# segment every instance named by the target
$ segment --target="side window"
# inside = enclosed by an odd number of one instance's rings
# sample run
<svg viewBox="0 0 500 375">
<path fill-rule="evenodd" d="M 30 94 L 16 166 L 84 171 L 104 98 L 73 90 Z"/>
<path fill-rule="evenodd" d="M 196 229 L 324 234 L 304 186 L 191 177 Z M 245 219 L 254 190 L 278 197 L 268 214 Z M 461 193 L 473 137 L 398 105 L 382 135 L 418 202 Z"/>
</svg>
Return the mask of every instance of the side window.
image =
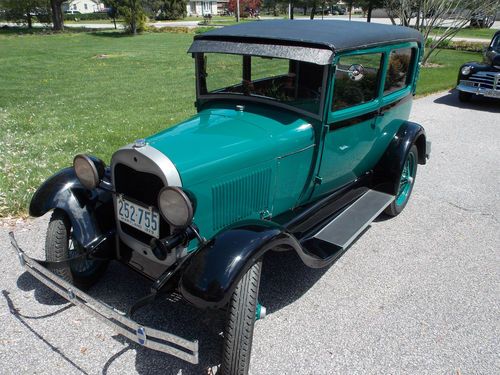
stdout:
<svg viewBox="0 0 500 375">
<path fill-rule="evenodd" d="M 378 97 L 378 89 L 379 75 L 382 58 L 382 53 L 367 54 L 341 57 L 337 65 L 335 76 L 334 89 L 332 105 L 332 111 L 338 110 L 369 102 Z"/>
<path fill-rule="evenodd" d="M 384 95 L 394 92 L 407 87 L 411 79 L 410 69 L 412 65 L 413 56 L 415 55 L 415 48 L 404 48 L 391 51 L 387 68 L 386 77 L 384 87 Z"/>
</svg>

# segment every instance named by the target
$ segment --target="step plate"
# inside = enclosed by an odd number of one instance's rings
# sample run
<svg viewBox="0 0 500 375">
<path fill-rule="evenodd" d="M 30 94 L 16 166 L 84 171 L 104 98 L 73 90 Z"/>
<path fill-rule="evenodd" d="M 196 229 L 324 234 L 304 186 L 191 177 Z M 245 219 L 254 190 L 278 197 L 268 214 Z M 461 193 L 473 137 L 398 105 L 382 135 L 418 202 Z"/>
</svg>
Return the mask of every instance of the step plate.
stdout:
<svg viewBox="0 0 500 375">
<path fill-rule="evenodd" d="M 373 190 L 370 190 L 362 196 L 314 236 L 314 238 L 333 244 L 345 250 L 357 237 L 375 218 L 379 216 L 386 207 L 393 201 L 395 196 Z"/>
</svg>

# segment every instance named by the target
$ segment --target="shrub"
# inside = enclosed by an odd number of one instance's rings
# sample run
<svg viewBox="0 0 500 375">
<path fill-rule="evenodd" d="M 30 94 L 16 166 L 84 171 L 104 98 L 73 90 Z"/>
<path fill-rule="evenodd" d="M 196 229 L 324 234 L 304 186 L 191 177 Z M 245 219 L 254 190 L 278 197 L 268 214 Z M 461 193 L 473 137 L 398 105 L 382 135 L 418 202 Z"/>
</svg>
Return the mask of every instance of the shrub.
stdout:
<svg viewBox="0 0 500 375">
<path fill-rule="evenodd" d="M 483 52 L 484 48 L 487 45 L 479 42 L 462 41 L 444 40 L 439 46 L 439 48 L 444 49 L 472 52 Z M 429 47 L 433 45 L 434 41 L 432 38 L 429 38 L 426 43 L 426 47 Z"/>
<path fill-rule="evenodd" d="M 78 14 L 64 14 L 64 20 L 74 20 L 76 19 L 81 21 L 92 20 L 108 20 L 109 18 L 106 12 L 96 12 L 96 13 Z"/>
</svg>

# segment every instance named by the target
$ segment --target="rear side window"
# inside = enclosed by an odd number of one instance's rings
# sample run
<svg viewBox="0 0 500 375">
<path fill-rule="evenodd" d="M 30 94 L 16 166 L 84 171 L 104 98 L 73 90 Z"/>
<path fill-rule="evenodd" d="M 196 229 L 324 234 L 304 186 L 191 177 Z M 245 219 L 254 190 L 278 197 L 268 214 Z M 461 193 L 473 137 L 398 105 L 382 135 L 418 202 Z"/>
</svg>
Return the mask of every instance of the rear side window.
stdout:
<svg viewBox="0 0 500 375">
<path fill-rule="evenodd" d="M 369 102 L 378 97 L 378 89 L 379 75 L 382 58 L 382 53 L 366 54 L 341 57 L 338 62 L 335 75 L 334 90 L 332 105 L 332 110 L 334 111 Z"/>
<path fill-rule="evenodd" d="M 415 52 L 415 48 L 404 48 L 391 51 L 389 58 L 389 63 L 387 67 L 386 77 L 384 87 L 384 95 L 394 92 L 407 87 L 410 82 L 411 78 L 410 70 Z"/>
</svg>

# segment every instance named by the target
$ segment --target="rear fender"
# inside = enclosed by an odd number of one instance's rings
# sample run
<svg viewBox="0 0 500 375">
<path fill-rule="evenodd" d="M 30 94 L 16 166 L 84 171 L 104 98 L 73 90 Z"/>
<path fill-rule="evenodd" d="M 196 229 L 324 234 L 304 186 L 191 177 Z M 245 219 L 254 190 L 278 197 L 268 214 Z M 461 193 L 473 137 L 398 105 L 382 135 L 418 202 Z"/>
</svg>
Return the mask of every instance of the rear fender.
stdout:
<svg viewBox="0 0 500 375">
<path fill-rule="evenodd" d="M 73 229 L 73 238 L 86 249 L 90 249 L 100 244 L 106 237 L 110 230 L 114 230 L 115 226 L 113 215 L 112 197 L 110 192 L 97 188 L 91 191 L 83 187 L 77 177 L 72 167 L 68 167 L 58 172 L 43 183 L 34 194 L 30 203 L 29 212 L 31 216 L 38 217 L 43 215 L 53 209 L 60 209 L 66 212 L 71 222 Z"/>
<path fill-rule="evenodd" d="M 422 126 L 416 123 L 407 121 L 403 123 L 394 137 L 383 156 L 375 168 L 374 173 L 374 184 L 377 189 L 390 194 L 395 195 L 399 186 L 399 177 L 403 168 L 406 158 L 412 146 L 415 144 L 418 150 L 418 164 L 426 164 L 426 156 L 428 155 L 425 130 Z"/>
</svg>

